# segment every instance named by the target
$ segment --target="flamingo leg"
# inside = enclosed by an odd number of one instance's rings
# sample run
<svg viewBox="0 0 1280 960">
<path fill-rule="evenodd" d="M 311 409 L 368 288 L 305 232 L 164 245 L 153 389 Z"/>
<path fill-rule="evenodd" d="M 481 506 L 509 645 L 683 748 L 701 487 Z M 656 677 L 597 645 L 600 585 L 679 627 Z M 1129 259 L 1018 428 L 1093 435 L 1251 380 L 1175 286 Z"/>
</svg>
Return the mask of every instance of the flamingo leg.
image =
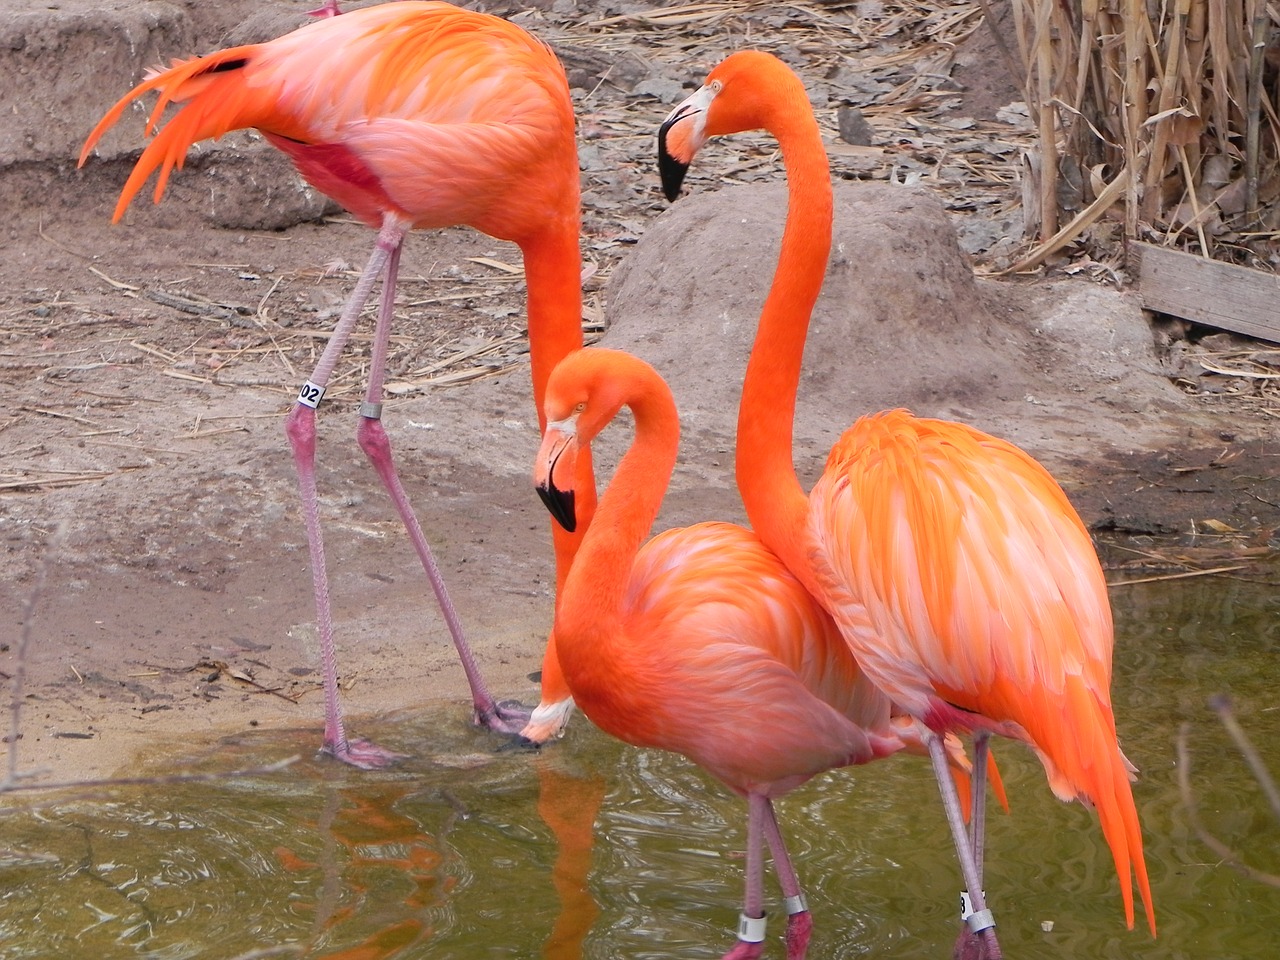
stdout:
<svg viewBox="0 0 1280 960">
<path fill-rule="evenodd" d="M 299 397 L 285 422 L 285 431 L 292 447 L 303 514 L 308 540 L 322 664 L 325 710 L 325 729 L 322 750 L 347 763 L 367 770 L 385 766 L 400 756 L 366 741 L 349 741 L 346 735 L 338 687 L 331 600 L 320 520 L 315 470 L 315 411 L 341 352 L 355 327 L 362 309 L 393 251 L 398 250 L 408 229 L 407 223 L 388 216 L 381 228 L 372 254 L 317 365 L 300 390 Z"/>
<path fill-rule="evenodd" d="M 790 859 L 776 818 L 776 814 L 771 800 L 766 799 L 764 828 L 766 840 L 769 846 L 784 897 L 786 912 L 788 916 L 785 937 L 787 949 L 787 960 L 804 960 L 812 931 L 812 919 L 796 873 Z"/>
<path fill-rule="evenodd" d="M 956 789 L 950 774 L 947 757 L 942 739 L 938 734 L 926 728 L 925 739 L 941 794 L 946 815 L 953 837 L 965 884 L 969 892 L 973 913 L 966 921 L 967 927 L 975 933 L 985 949 L 985 960 L 1001 960 L 1002 956 L 996 936 L 991 912 L 987 909 L 978 866 L 975 860 L 968 830 L 964 822 Z M 980 788 L 985 791 L 985 784 Z"/>
<path fill-rule="evenodd" d="M 340 15 L 342 12 L 339 8 L 339 0 L 325 0 L 325 2 L 321 7 L 308 11 L 306 15 L 318 18 L 327 18 Z"/>
<path fill-rule="evenodd" d="M 396 509 L 427 576 L 460 659 L 472 693 L 475 723 L 501 733 L 516 735 L 528 721 L 529 711 L 514 702 L 497 703 L 487 688 L 437 564 L 394 465 L 390 442 L 381 420 L 384 381 L 401 247 L 398 245 L 389 252 L 372 353 L 370 374 L 357 432 L 358 442 L 382 481 Z"/>
<path fill-rule="evenodd" d="M 972 806 L 969 827 L 969 838 L 979 885 L 983 882 L 985 836 L 986 776 L 990 733 L 980 730 L 975 732 L 973 739 L 974 751 L 971 776 L 972 790 Z M 953 960 L 985 960 L 984 943 L 968 925 L 967 920 L 973 909 L 970 895 L 966 890 L 962 896 L 962 926 L 953 949 Z"/>
<path fill-rule="evenodd" d="M 739 918 L 738 942 L 721 960 L 756 960 L 764 954 L 765 920 L 763 906 L 763 860 L 762 841 L 766 820 L 771 817 L 770 800 L 761 794 L 750 793 L 747 798 L 748 802 L 747 846 L 745 864 L 746 888 L 743 911 Z"/>
<path fill-rule="evenodd" d="M 989 740 L 990 734 L 984 730 L 975 731 L 973 739 L 974 751 L 971 779 L 973 786 L 973 794 L 970 827 L 970 842 L 973 853 L 978 880 L 981 885 L 983 878 L 985 835 L 986 779 Z"/>
</svg>

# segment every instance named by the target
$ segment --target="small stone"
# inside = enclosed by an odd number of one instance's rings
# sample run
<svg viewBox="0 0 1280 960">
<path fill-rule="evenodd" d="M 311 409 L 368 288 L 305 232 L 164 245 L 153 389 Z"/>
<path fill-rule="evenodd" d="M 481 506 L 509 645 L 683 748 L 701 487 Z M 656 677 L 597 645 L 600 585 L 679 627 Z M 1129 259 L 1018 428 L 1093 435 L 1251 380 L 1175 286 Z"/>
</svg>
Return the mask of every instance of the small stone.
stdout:
<svg viewBox="0 0 1280 960">
<path fill-rule="evenodd" d="M 858 107 L 850 105 L 842 105 L 837 112 L 837 119 L 840 138 L 847 143 L 854 145 L 870 146 L 873 141 L 873 130 Z"/>
</svg>

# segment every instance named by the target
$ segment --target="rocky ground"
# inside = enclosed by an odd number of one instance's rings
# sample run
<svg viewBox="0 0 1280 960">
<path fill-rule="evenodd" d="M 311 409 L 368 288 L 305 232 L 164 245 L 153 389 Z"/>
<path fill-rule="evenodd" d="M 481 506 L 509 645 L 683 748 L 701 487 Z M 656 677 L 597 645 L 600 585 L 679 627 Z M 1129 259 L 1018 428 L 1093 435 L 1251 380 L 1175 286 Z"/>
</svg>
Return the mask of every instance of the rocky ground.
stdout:
<svg viewBox="0 0 1280 960">
<path fill-rule="evenodd" d="M 828 138 L 838 190 L 836 249 L 814 323 L 797 421 L 797 467 L 811 477 L 840 428 L 859 413 L 894 405 L 968 421 L 1021 443 L 1055 471 L 1091 527 L 1108 536 L 1109 562 L 1177 570 L 1246 564 L 1274 549 L 1280 506 L 1275 397 L 1269 347 L 1145 317 L 1115 248 L 1081 247 L 1030 275 L 996 276 L 1023 252 L 1016 175 L 1031 133 L 976 4 L 540 2 L 472 4 L 514 18 L 552 43 L 568 67 L 580 117 L 588 335 L 648 357 L 672 380 L 686 425 L 681 461 L 661 524 L 741 516 L 732 484 L 733 406 L 783 214 L 778 159 L 766 137 L 739 137 L 707 148 L 689 179 L 689 197 L 669 207 L 657 192 L 653 134 L 666 112 L 729 50 L 757 45 L 784 55 L 805 78 Z M 158 208 L 139 200 L 118 227 L 109 216 L 141 139 L 141 115 L 127 118 L 81 171 L 73 163 L 87 130 L 149 65 L 176 56 L 277 35 L 303 22 L 304 1 L 9 0 L 0 26 L 0 194 L 7 216 L 0 270 L 0 604 L 9 625 L 0 670 L 17 673 L 20 639 L 29 635 L 19 763 L 61 779 L 125 772 L 140 746 L 272 727 L 321 728 L 307 557 L 281 421 L 370 248 L 370 233 L 308 189 L 257 135 L 238 134 L 197 150 Z M 527 481 L 537 437 L 528 384 L 519 252 L 462 229 L 414 237 L 406 253 L 386 419 L 410 489 L 490 680 L 499 693 L 531 699 L 552 607 L 548 522 Z M 353 347 L 321 417 L 320 481 L 334 582 L 342 673 L 353 715 L 456 700 L 459 724 L 468 716 L 462 676 L 405 538 L 353 440 L 355 408 L 368 359 L 367 338 Z"/>
</svg>

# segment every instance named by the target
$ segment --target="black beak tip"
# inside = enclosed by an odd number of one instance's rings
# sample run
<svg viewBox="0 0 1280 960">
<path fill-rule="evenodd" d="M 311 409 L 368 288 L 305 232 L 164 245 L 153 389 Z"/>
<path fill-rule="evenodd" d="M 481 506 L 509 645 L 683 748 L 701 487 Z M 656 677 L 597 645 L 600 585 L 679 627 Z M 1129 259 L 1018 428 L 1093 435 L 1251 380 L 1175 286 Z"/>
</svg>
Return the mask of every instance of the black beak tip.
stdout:
<svg viewBox="0 0 1280 960">
<path fill-rule="evenodd" d="M 575 496 L 573 491 L 562 491 L 550 485 L 546 486 L 539 485 L 536 489 L 540 498 L 552 516 L 566 532 L 573 533 L 576 529 Z"/>
<path fill-rule="evenodd" d="M 683 163 L 673 157 L 667 150 L 666 141 L 668 129 L 675 121 L 674 119 L 663 124 L 660 128 L 658 135 L 658 149 L 659 171 L 664 194 L 670 203 L 679 198 L 682 184 L 688 169 L 688 164 Z"/>
</svg>

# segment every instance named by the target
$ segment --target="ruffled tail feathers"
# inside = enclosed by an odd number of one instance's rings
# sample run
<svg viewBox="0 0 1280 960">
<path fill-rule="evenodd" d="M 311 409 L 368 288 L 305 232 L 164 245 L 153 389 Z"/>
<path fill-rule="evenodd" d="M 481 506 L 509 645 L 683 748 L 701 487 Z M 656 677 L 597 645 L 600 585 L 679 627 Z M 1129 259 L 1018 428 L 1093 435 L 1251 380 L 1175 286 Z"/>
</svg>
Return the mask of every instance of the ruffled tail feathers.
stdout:
<svg viewBox="0 0 1280 960">
<path fill-rule="evenodd" d="M 118 222 L 129 204 L 153 170 L 161 169 L 154 196 L 155 203 L 161 200 L 172 169 L 183 167 L 187 151 L 194 143 L 248 125 L 242 117 L 245 100 L 238 73 L 249 61 L 252 46 L 227 49 L 204 57 L 174 61 L 170 67 L 150 69 L 142 81 L 113 105 L 89 134 L 79 156 L 78 166 L 83 166 L 103 135 L 118 122 L 131 103 L 152 90 L 158 90 L 160 95 L 147 120 L 144 135 L 156 137 L 144 150 L 125 185 L 113 216 L 113 222 Z M 160 122 L 165 110 L 172 103 L 186 103 L 161 129 Z M 202 96 L 217 87 L 212 95 Z"/>
</svg>

